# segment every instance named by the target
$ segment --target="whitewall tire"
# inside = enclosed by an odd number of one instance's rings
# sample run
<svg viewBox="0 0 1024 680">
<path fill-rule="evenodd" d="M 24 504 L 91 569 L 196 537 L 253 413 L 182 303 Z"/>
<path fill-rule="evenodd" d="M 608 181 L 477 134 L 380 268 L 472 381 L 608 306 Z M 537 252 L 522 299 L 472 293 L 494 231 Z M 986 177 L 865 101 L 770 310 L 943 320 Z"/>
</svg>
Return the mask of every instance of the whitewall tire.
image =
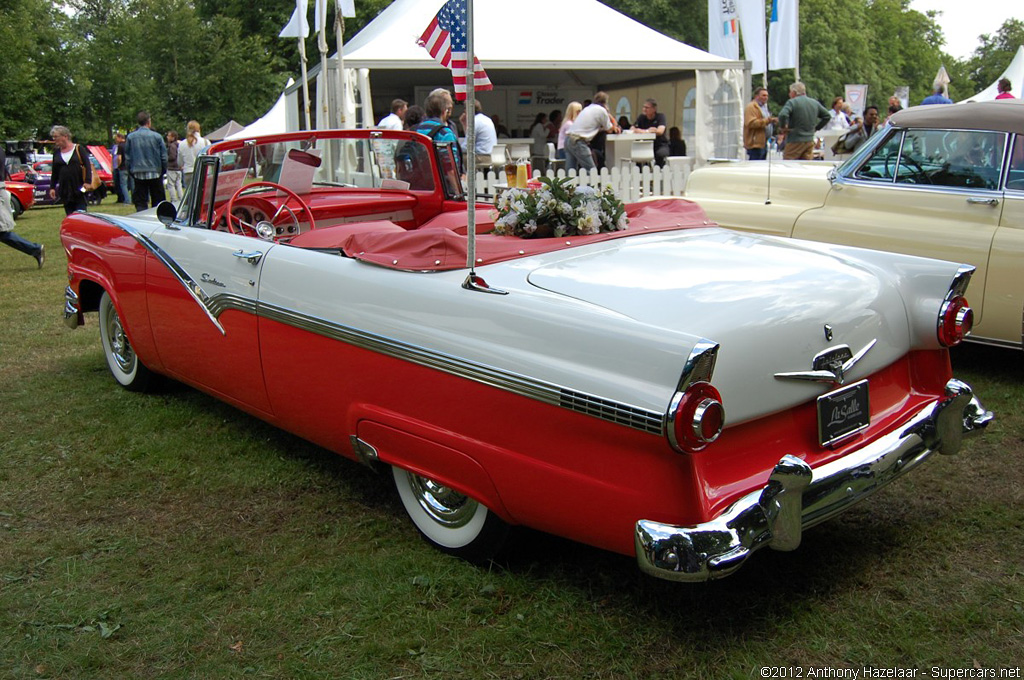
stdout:
<svg viewBox="0 0 1024 680">
<path fill-rule="evenodd" d="M 425 540 L 441 551 L 472 561 L 484 561 L 494 556 L 500 548 L 508 532 L 509 525 L 480 503 L 452 489 L 427 478 L 407 471 L 398 467 L 392 467 L 395 484 L 406 511 Z"/>
<path fill-rule="evenodd" d="M 147 391 L 155 382 L 155 375 L 139 360 L 126 335 L 117 311 L 108 293 L 104 292 L 99 303 L 99 319 L 101 343 L 108 366 L 115 379 L 125 388 L 132 391 Z"/>
</svg>

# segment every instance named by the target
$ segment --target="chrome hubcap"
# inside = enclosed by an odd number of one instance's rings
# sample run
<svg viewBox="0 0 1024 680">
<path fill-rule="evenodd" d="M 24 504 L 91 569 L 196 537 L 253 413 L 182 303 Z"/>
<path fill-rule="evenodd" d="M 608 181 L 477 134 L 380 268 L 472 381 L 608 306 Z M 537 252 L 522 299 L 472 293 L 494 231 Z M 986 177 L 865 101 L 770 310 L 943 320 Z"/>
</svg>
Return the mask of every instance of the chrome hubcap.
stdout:
<svg viewBox="0 0 1024 680">
<path fill-rule="evenodd" d="M 437 482 L 415 474 L 408 473 L 412 490 L 421 508 L 437 523 L 448 528 L 456 528 L 466 525 L 476 514 L 478 503 L 464 495 Z"/>
<path fill-rule="evenodd" d="M 118 316 L 112 309 L 107 321 L 107 333 L 109 340 L 111 354 L 122 371 L 126 373 L 130 373 L 134 366 L 135 360 L 135 356 L 133 351 L 124 332 Z"/>
</svg>

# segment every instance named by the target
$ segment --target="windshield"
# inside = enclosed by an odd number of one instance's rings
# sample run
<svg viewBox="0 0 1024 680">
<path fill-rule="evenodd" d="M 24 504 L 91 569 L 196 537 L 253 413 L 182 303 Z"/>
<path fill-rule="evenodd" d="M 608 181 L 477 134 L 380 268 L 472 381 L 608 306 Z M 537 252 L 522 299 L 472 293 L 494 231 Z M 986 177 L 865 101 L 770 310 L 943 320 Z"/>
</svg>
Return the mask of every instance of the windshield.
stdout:
<svg viewBox="0 0 1024 680">
<path fill-rule="evenodd" d="M 244 183 L 263 181 L 279 183 L 301 195 L 316 187 L 403 188 L 418 191 L 434 191 L 434 175 L 429 146 L 416 139 L 356 138 L 321 139 L 308 137 L 303 139 L 258 144 L 250 143 L 243 146 L 213 154 L 221 159 L 218 180 L 218 194 L 227 191 L 227 196 Z"/>
</svg>

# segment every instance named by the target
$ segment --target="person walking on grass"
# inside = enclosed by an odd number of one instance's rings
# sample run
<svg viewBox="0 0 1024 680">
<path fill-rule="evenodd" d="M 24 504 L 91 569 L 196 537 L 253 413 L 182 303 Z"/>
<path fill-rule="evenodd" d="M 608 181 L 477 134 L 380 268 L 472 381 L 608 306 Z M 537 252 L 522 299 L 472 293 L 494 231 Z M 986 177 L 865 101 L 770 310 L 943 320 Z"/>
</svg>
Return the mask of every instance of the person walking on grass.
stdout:
<svg viewBox="0 0 1024 680">
<path fill-rule="evenodd" d="M 6 188 L 6 181 L 9 177 L 4 150 L 0 144 L 0 242 L 35 258 L 37 262 L 38 268 L 42 268 L 45 257 L 45 249 L 43 245 L 31 242 L 17 234 L 14 230 L 15 226 L 10 199 L 10 195 Z"/>
</svg>

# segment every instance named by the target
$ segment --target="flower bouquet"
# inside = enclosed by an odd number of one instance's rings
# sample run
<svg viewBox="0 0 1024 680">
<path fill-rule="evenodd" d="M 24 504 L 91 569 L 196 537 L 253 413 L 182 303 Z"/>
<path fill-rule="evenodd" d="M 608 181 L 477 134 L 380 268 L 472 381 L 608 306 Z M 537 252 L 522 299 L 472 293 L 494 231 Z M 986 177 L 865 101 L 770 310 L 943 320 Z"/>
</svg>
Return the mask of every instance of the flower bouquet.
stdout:
<svg viewBox="0 0 1024 680">
<path fill-rule="evenodd" d="M 572 178 L 551 178 L 543 177 L 538 179 L 542 186 L 536 190 L 510 189 L 498 196 L 495 201 L 494 233 L 500 235 L 511 235 L 527 238 L 574 236 L 627 229 L 628 220 L 625 214 L 625 206 L 608 187 L 600 192 L 589 186 L 574 186 Z"/>
</svg>

